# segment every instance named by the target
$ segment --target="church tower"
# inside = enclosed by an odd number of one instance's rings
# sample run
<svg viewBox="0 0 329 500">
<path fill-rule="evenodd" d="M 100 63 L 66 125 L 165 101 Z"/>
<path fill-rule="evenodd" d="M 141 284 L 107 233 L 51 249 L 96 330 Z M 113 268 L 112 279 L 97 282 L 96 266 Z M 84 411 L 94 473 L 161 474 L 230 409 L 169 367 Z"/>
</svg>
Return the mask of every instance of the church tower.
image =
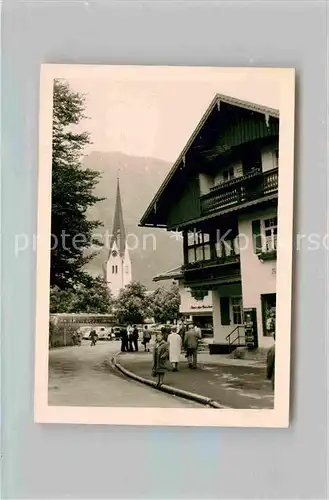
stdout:
<svg viewBox="0 0 329 500">
<path fill-rule="evenodd" d="M 128 249 L 126 245 L 126 238 L 121 200 L 119 177 L 117 180 L 117 186 L 115 208 L 113 225 L 110 243 L 110 248 L 107 262 L 105 263 L 106 279 L 107 284 L 114 297 L 118 296 L 121 288 L 122 289 L 132 281 L 132 267 Z"/>
</svg>

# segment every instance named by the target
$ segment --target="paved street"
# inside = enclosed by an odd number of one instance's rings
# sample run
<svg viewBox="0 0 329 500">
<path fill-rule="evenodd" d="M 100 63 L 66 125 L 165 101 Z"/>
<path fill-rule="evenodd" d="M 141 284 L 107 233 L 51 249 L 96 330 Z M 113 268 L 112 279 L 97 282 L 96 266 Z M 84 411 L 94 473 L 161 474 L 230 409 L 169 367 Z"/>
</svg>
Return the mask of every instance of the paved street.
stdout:
<svg viewBox="0 0 329 500">
<path fill-rule="evenodd" d="M 214 356 L 199 353 L 198 370 L 189 370 L 185 356 L 182 354 L 179 372 L 168 371 L 165 376 L 165 384 L 202 395 L 210 398 L 225 406 L 237 409 L 273 409 L 274 396 L 271 386 L 265 375 L 265 366 L 261 363 L 243 360 L 232 360 L 224 356 Z M 117 360 L 123 367 L 136 374 L 145 378 L 151 379 L 152 354 L 138 353 L 129 353 L 118 356 Z"/>
<path fill-rule="evenodd" d="M 89 341 L 83 341 L 82 346 L 51 349 L 49 356 L 49 404 L 59 406 L 93 406 L 108 407 L 112 406 L 194 408 L 200 405 L 160 392 L 130 379 L 113 369 L 107 361 L 120 350 L 120 342 L 98 342 L 96 347 L 91 347 Z M 265 379 L 264 370 L 247 362 L 247 366 L 239 366 L 240 360 L 233 361 L 235 366 L 225 364 L 233 362 L 224 357 L 199 354 L 199 369 L 194 372 L 189 370 L 183 355 L 179 373 L 168 372 L 164 380 L 167 384 L 212 398 L 222 404 L 234 408 L 273 408 L 273 394 L 269 382 Z M 140 352 L 120 355 L 117 360 L 129 370 L 145 378 L 152 379 L 151 373 L 152 354 Z"/>
<path fill-rule="evenodd" d="M 107 361 L 116 352 L 120 349 L 120 342 L 98 342 L 95 347 L 90 347 L 90 342 L 84 340 L 81 347 L 71 347 L 51 349 L 49 355 L 49 405 L 62 406 L 74 406 L 125 407 L 129 406 L 134 407 L 196 408 L 201 406 L 194 403 L 159 392 L 151 388 L 125 378 L 113 372 Z"/>
</svg>

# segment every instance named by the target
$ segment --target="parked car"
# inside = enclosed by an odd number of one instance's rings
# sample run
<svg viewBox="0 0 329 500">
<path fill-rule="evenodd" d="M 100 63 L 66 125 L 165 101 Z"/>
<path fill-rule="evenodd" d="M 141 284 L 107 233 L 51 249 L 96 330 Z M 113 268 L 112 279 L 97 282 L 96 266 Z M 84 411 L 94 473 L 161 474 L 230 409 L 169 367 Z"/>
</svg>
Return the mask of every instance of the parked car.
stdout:
<svg viewBox="0 0 329 500">
<path fill-rule="evenodd" d="M 99 341 L 103 340 L 107 340 L 108 336 L 108 330 L 104 327 L 98 327 L 95 329 L 97 334 L 98 338 Z"/>
<path fill-rule="evenodd" d="M 111 333 L 113 333 L 115 339 L 120 339 L 121 337 L 121 327 L 119 326 L 115 326 L 111 328 Z"/>
<path fill-rule="evenodd" d="M 105 340 L 109 341 L 116 340 L 116 335 L 113 330 L 112 327 L 109 332 L 107 334 L 107 339 Z"/>
<path fill-rule="evenodd" d="M 83 326 L 85 327 L 80 327 L 78 330 L 78 332 L 82 335 L 82 339 L 86 340 L 90 340 L 89 339 L 91 328 L 89 327 Z"/>
</svg>

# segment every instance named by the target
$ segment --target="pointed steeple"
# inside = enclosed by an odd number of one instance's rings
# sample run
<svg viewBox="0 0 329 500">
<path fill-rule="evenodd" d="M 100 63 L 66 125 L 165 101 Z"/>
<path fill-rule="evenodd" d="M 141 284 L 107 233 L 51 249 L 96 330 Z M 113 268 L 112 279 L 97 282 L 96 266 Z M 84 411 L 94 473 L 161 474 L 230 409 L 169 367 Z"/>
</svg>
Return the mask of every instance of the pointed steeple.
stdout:
<svg viewBox="0 0 329 500">
<path fill-rule="evenodd" d="M 123 258 L 125 250 L 125 242 L 126 238 L 125 231 L 123 216 L 123 212 L 122 207 L 120 190 L 119 177 L 117 177 L 117 186 L 115 208 L 113 224 L 111 240 L 110 245 L 110 253 L 114 242 L 116 242 L 120 254 Z"/>
</svg>

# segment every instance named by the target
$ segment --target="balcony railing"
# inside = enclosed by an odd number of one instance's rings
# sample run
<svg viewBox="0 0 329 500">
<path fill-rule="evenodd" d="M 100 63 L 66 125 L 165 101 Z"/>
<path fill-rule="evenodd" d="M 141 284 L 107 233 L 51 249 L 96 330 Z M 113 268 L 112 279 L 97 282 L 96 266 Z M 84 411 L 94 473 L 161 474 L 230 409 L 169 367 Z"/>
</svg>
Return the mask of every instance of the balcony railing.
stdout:
<svg viewBox="0 0 329 500">
<path fill-rule="evenodd" d="M 196 261 L 192 263 L 185 264 L 182 268 L 183 271 L 191 271 L 199 269 L 203 269 L 208 268 L 215 267 L 223 265 L 235 264 L 240 262 L 240 255 L 236 254 L 237 255 L 224 256 L 226 257 L 213 259 L 210 260 Z"/>
<path fill-rule="evenodd" d="M 200 197 L 201 211 L 202 215 L 204 215 L 232 207 L 251 201 L 263 198 L 278 191 L 278 168 L 265 172 L 255 171 L 241 177 L 236 178 L 212 188 L 209 193 Z"/>
<path fill-rule="evenodd" d="M 213 260 L 196 262 L 185 265 L 182 269 L 185 283 L 190 285 L 197 284 L 204 286 L 210 283 L 214 283 L 215 282 L 219 284 L 234 281 L 238 281 L 241 279 L 240 262 L 240 256 L 238 255 L 223 258 L 218 258 Z"/>
</svg>

